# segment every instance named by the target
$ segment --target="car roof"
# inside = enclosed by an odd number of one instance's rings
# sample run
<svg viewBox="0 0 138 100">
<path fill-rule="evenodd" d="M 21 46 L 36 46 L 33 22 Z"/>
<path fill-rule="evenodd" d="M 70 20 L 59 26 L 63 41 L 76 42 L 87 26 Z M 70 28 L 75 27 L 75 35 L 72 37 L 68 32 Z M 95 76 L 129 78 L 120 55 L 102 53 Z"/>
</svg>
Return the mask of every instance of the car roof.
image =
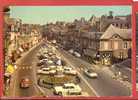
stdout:
<svg viewBox="0 0 138 100">
<path fill-rule="evenodd" d="M 64 86 L 75 86 L 75 84 L 73 83 L 68 83 L 64 84 Z"/>
</svg>

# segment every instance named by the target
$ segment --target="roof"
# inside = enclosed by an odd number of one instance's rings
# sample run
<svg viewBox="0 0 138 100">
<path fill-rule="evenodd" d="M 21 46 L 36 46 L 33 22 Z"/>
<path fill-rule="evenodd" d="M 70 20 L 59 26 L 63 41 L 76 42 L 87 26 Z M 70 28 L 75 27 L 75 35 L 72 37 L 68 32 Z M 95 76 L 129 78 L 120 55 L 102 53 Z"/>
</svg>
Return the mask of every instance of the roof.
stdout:
<svg viewBox="0 0 138 100">
<path fill-rule="evenodd" d="M 82 37 L 84 37 L 92 39 L 100 39 L 101 35 L 102 37 L 103 32 L 86 32 L 82 34 Z"/>
<path fill-rule="evenodd" d="M 116 27 L 111 24 L 108 28 L 103 34 L 100 39 L 109 39 L 114 35 L 116 34 L 120 36 L 121 38 L 126 39 L 131 39 L 132 38 L 131 33 L 132 35 L 132 29 L 121 29 Z"/>
<path fill-rule="evenodd" d="M 65 84 L 63 85 L 65 86 L 74 86 L 74 83 L 67 83 Z"/>
</svg>

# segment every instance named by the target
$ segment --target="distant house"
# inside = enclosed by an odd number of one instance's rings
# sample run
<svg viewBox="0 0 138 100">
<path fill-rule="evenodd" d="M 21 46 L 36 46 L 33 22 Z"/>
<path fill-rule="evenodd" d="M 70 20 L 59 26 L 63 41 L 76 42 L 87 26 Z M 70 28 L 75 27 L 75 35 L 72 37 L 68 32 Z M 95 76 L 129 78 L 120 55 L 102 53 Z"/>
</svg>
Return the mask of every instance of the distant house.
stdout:
<svg viewBox="0 0 138 100">
<path fill-rule="evenodd" d="M 113 16 L 111 12 L 109 12 L 109 16 L 107 16 L 103 15 L 100 20 L 100 31 L 106 31 L 106 30 L 111 24 L 116 27 L 123 29 L 127 29 L 131 28 L 131 15 L 123 16 Z"/>
<path fill-rule="evenodd" d="M 100 43 L 100 37 L 102 36 L 103 32 L 90 32 L 83 34 L 81 38 L 82 38 L 81 43 L 83 44 L 81 44 L 84 49 L 85 50 L 83 50 L 85 55 L 90 56 L 93 58 L 96 57 L 97 53 L 98 54 Z"/>
<path fill-rule="evenodd" d="M 128 51 L 131 47 L 132 31 L 131 29 L 121 29 L 116 27 L 111 24 L 108 28 L 103 34 L 100 39 L 100 49 L 99 47 L 100 56 L 102 64 L 107 64 L 107 65 L 112 63 L 112 61 L 115 62 L 113 61 L 123 60 L 128 58 Z"/>
</svg>

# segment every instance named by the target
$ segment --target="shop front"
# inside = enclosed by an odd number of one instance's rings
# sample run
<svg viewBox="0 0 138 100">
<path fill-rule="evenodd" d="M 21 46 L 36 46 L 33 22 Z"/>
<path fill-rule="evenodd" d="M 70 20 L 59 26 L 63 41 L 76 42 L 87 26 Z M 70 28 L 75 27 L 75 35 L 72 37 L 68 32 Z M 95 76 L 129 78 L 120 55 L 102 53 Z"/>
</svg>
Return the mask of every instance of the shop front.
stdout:
<svg viewBox="0 0 138 100">
<path fill-rule="evenodd" d="M 105 52 L 100 52 L 100 60 L 102 65 L 111 65 L 112 63 L 112 52 L 110 51 L 103 51 Z"/>
</svg>

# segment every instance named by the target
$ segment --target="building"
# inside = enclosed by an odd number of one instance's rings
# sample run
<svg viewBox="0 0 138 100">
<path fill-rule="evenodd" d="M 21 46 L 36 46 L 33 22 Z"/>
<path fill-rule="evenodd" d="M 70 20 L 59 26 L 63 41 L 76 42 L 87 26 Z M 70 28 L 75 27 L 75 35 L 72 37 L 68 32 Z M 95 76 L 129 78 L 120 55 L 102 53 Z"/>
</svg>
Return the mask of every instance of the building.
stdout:
<svg viewBox="0 0 138 100">
<path fill-rule="evenodd" d="M 121 60 L 127 59 L 128 57 L 128 51 L 129 51 L 131 47 L 132 31 L 131 29 L 121 29 L 116 27 L 112 25 L 111 24 L 108 28 L 103 34 L 100 39 L 100 46 L 99 50 L 100 54 L 100 57 L 102 64 L 110 65 L 111 63 Z"/>
<path fill-rule="evenodd" d="M 90 32 L 83 34 L 84 35 L 80 38 L 82 39 L 81 42 L 82 44 L 81 45 L 83 48 L 83 54 L 86 59 L 90 62 L 93 62 L 93 60 L 99 60 L 98 55 L 99 57 L 99 52 L 100 42 L 100 38 L 103 33 L 104 32 Z"/>
<path fill-rule="evenodd" d="M 100 31 L 105 32 L 103 31 L 107 31 L 106 30 L 111 24 L 116 27 L 123 29 L 127 29 L 131 28 L 131 15 L 121 16 L 115 16 L 111 15 L 114 13 L 109 12 L 109 16 L 103 15 L 102 17 L 101 15 L 100 22 Z"/>
</svg>

